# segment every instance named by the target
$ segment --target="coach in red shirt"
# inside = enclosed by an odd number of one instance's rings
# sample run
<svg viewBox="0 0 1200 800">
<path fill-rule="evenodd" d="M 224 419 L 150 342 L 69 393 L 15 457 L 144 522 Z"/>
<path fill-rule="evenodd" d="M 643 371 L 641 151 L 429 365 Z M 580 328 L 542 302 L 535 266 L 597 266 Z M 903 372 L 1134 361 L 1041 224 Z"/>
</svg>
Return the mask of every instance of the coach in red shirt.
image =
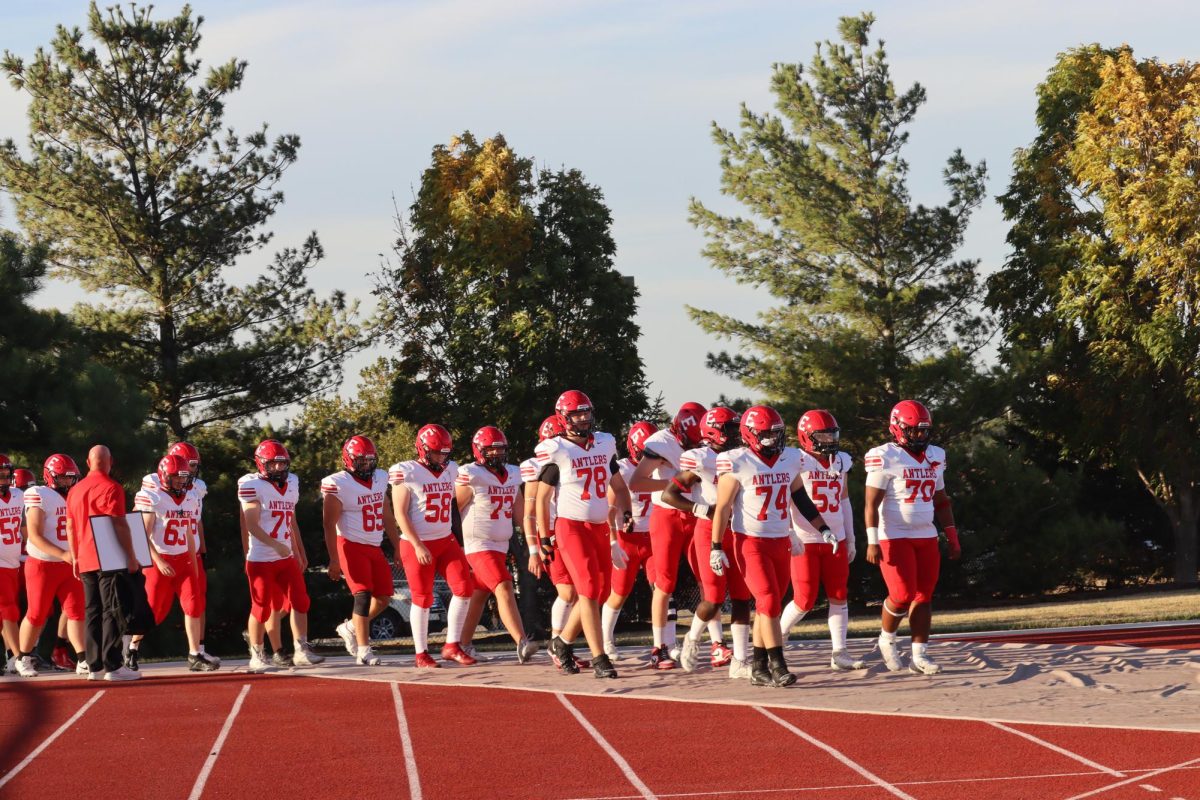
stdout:
<svg viewBox="0 0 1200 800">
<path fill-rule="evenodd" d="M 141 585 L 131 578 L 141 570 L 133 548 L 130 528 L 126 519 L 126 497 L 123 487 L 109 476 L 113 458 L 107 447 L 97 444 L 88 453 L 89 474 L 71 488 L 67 496 L 68 536 L 77 571 L 84 585 L 86 652 L 90 672 L 89 679 L 124 680 L 136 680 L 140 674 L 123 666 L 122 638 L 127 626 L 126 619 L 133 615 L 136 607 L 134 595 Z M 126 554 L 127 569 L 101 572 L 91 522 L 94 516 L 110 516 L 117 538 Z"/>
</svg>

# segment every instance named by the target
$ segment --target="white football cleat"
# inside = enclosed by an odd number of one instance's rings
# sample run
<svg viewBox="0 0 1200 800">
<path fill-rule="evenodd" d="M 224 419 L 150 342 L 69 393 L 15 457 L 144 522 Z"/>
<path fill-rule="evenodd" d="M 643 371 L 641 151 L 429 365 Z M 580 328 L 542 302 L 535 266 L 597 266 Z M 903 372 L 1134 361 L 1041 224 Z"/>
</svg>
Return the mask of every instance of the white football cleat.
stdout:
<svg viewBox="0 0 1200 800">
<path fill-rule="evenodd" d="M 104 676 L 104 680 L 109 681 L 132 681 L 139 680 L 142 676 L 140 672 L 121 665 L 118 669 L 107 672 Z"/>
<path fill-rule="evenodd" d="M 614 642 L 610 641 L 605 641 L 603 647 L 604 654 L 609 657 L 610 661 L 616 660 L 619 658 L 619 654 Z"/>
<path fill-rule="evenodd" d="M 75 674 L 77 675 L 86 677 L 90 675 L 90 669 L 88 663 L 85 661 L 81 660 L 76 663 Z"/>
<path fill-rule="evenodd" d="M 678 663 L 680 659 L 681 655 L 681 649 L 678 647 L 670 647 L 668 653 L 671 659 L 672 660 Z"/>
<path fill-rule="evenodd" d="M 293 655 L 292 660 L 293 665 L 297 667 L 315 666 L 324 662 L 325 657 L 315 653 L 307 641 L 300 641 L 297 646 Z"/>
<path fill-rule="evenodd" d="M 356 656 L 357 652 L 357 642 L 355 630 L 350 620 L 345 620 L 343 623 L 339 624 L 335 630 L 337 634 L 341 637 L 348 653 L 352 656 Z"/>
<path fill-rule="evenodd" d="M 700 641 L 691 639 L 690 636 L 684 639 L 682 648 L 680 650 L 679 661 L 680 665 L 684 671 L 689 673 L 694 672 L 698 664 Z"/>
<path fill-rule="evenodd" d="M 483 656 L 478 653 L 474 644 L 470 643 L 466 645 L 461 645 L 462 651 L 478 662 L 485 662 L 490 660 L 490 657 Z"/>
<path fill-rule="evenodd" d="M 23 656 L 14 659 L 15 663 L 15 671 L 19 676 L 28 678 L 35 677 L 39 674 L 34 666 L 33 660 L 32 656 Z"/>
<path fill-rule="evenodd" d="M 881 636 L 878 640 L 878 648 L 882 659 L 886 667 L 889 671 L 896 672 L 904 670 L 904 666 L 900 651 L 895 640 L 887 640 Z"/>
<path fill-rule="evenodd" d="M 267 671 L 271 666 L 266 658 L 263 647 L 252 647 L 250 649 L 250 659 L 247 668 L 249 672 L 256 673 L 262 673 Z"/>
<path fill-rule="evenodd" d="M 852 671 L 865 669 L 865 662 L 861 659 L 856 659 L 849 654 L 847 650 L 838 650 L 832 652 L 830 664 L 831 668 L 837 671 Z"/>
<path fill-rule="evenodd" d="M 748 662 L 739 660 L 735 657 L 729 662 L 729 675 L 730 679 L 742 679 L 749 680 L 751 676 L 751 666 Z"/>
<path fill-rule="evenodd" d="M 932 675 L 938 674 L 942 671 L 940 666 L 927 657 L 920 657 L 914 656 L 910 659 L 909 670 L 915 674 Z"/>
<path fill-rule="evenodd" d="M 356 665 L 363 666 L 379 666 L 383 664 L 382 659 L 368 646 L 363 652 L 356 655 L 355 660 Z"/>
</svg>

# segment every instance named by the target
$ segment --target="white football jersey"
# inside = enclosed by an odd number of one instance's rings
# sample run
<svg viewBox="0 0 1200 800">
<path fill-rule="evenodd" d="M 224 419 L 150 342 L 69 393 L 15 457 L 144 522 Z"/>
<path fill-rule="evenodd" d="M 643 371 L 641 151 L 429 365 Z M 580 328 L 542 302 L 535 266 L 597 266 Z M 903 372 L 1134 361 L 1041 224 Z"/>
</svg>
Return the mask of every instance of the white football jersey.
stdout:
<svg viewBox="0 0 1200 800">
<path fill-rule="evenodd" d="M 506 465 L 503 480 L 491 470 L 476 463 L 469 463 L 459 467 L 455 485 L 471 487 L 473 498 L 462 511 L 463 540 L 464 552 L 469 554 L 482 551 L 507 552 L 514 529 L 514 519 L 524 511 L 516 507 L 518 491 L 522 484 L 521 470 L 515 465 Z"/>
<path fill-rule="evenodd" d="M 716 462 L 718 453 L 706 445 L 685 451 L 680 455 L 680 472 L 690 471 L 701 479 L 693 488 L 693 500 L 695 503 L 694 495 L 699 494 L 698 501 L 711 506 L 715 505 L 717 499 L 716 478 Z"/>
<path fill-rule="evenodd" d="M 134 501 L 134 510 L 154 514 L 153 526 L 148 531 L 152 545 L 159 554 L 174 555 L 186 554 L 188 550 L 187 536 L 197 537 L 201 511 L 200 498 L 192 491 L 186 492 L 183 497 L 178 499 L 164 491 L 143 489 L 136 494 Z"/>
<path fill-rule="evenodd" d="M 747 447 L 738 447 L 716 456 L 716 470 L 718 479 L 727 474 L 736 478 L 742 487 L 734 499 L 730 527 L 734 531 L 750 536 L 765 538 L 789 537 L 791 530 L 791 483 L 800 471 L 800 452 L 797 448 L 785 447 L 772 465 L 763 461 Z"/>
<path fill-rule="evenodd" d="M 631 492 L 633 527 L 633 533 L 649 533 L 649 518 L 653 494 L 648 492 Z M 618 468 L 623 478 L 628 486 L 637 465 L 626 458 L 618 460 Z"/>
<path fill-rule="evenodd" d="M 24 504 L 26 508 L 39 508 L 44 512 L 43 537 L 63 550 L 70 550 L 67 534 L 66 499 L 54 489 L 46 486 L 34 486 L 26 489 L 24 496 Z M 28 542 L 27 551 L 29 557 L 45 561 L 62 561 L 57 557 L 48 554 Z"/>
<path fill-rule="evenodd" d="M 937 536 L 934 520 L 933 498 L 937 491 L 944 489 L 945 450 L 930 444 L 919 459 L 895 443 L 889 443 L 869 450 L 863 461 L 867 472 L 866 485 L 886 491 L 880 509 L 879 540 L 907 538 L 933 538 Z"/>
<path fill-rule="evenodd" d="M 20 491 L 10 487 L 7 498 L 0 497 L 0 568 L 17 568 L 21 565 L 22 545 L 21 526 L 24 510 L 24 494 Z"/>
<path fill-rule="evenodd" d="M 388 501 L 388 474 L 381 469 L 376 469 L 370 481 L 361 481 L 349 472 L 344 470 L 325 477 L 321 483 L 322 496 L 336 496 L 343 506 L 335 526 L 337 535 L 349 541 L 379 547 L 385 534 L 384 521 L 384 503 Z"/>
<path fill-rule="evenodd" d="M 559 471 L 557 507 L 559 518 L 591 523 L 605 523 L 608 518 L 609 504 L 607 498 L 607 489 L 616 457 L 616 444 L 613 435 L 597 431 L 586 446 L 577 445 L 562 436 L 545 440 L 538 445 L 535 452 L 540 471 L 555 463 Z"/>
<path fill-rule="evenodd" d="M 440 474 L 435 475 L 423 464 L 415 460 L 393 464 L 388 473 L 389 483 L 394 486 L 404 485 L 410 490 L 410 503 L 406 516 L 420 541 L 432 541 L 452 535 L 451 517 L 454 500 L 454 482 L 459 471 L 456 462 L 448 461 Z"/>
<path fill-rule="evenodd" d="M 680 461 L 683 451 L 683 447 L 672 432 L 668 429 L 662 429 L 647 437 L 644 443 L 644 450 L 652 453 L 663 459 L 667 463 L 657 462 L 658 466 L 650 472 L 650 477 L 659 480 L 669 480 L 678 474 L 681 470 Z M 662 491 L 652 493 L 652 501 L 655 506 L 676 510 L 661 499 Z M 694 487 L 692 491 L 683 495 L 687 499 L 695 502 L 697 498 Z"/>
<path fill-rule="evenodd" d="M 141 488 L 145 490 L 153 490 L 157 491 L 162 489 L 161 482 L 157 472 L 145 475 L 142 480 Z M 193 479 L 193 483 L 192 487 L 189 491 L 196 494 L 198 500 L 202 503 L 207 494 L 207 485 L 203 480 L 197 477 Z"/>
<path fill-rule="evenodd" d="M 285 486 L 281 488 L 255 473 L 244 475 L 238 482 L 238 497 L 244 511 L 249 503 L 257 501 L 259 505 L 259 526 L 269 536 L 286 544 L 290 550 L 294 550 L 291 534 L 291 528 L 295 518 L 295 510 L 299 494 L 298 479 L 295 474 L 289 473 Z M 260 562 L 276 561 L 289 556 L 282 556 L 250 534 L 247 561 Z"/>
<path fill-rule="evenodd" d="M 852 457 L 847 453 L 839 451 L 830 460 L 828 468 L 815 456 L 800 449 L 801 477 L 806 491 L 814 505 L 838 540 L 843 541 L 848 535 L 853 536 L 853 515 L 848 493 L 847 474 L 852 466 Z M 804 544 L 821 544 L 824 540 L 813 525 L 798 512 L 793 503 L 791 507 L 792 526 Z"/>
<path fill-rule="evenodd" d="M 522 481 L 525 486 L 525 499 L 527 503 L 532 499 L 536 499 L 537 487 L 529 486 L 537 481 L 540 470 L 536 458 L 531 458 L 521 462 L 520 471 Z M 558 490 L 555 486 L 549 505 L 549 522 L 552 532 L 557 516 L 557 506 Z"/>
</svg>

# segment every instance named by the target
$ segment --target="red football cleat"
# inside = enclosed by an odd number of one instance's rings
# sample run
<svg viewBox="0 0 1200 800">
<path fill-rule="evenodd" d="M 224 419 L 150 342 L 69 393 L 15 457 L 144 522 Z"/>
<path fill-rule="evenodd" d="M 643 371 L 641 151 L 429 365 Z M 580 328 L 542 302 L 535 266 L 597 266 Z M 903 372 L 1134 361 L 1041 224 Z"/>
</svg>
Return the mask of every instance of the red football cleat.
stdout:
<svg viewBox="0 0 1200 800">
<path fill-rule="evenodd" d="M 441 656 L 443 660 L 453 661 L 464 666 L 471 666 L 476 664 L 478 661 L 463 650 L 458 642 L 444 645 L 441 652 Z"/>
<path fill-rule="evenodd" d="M 419 669 L 440 668 L 440 664 L 435 660 L 426 652 L 416 653 L 414 666 Z"/>
<path fill-rule="evenodd" d="M 67 648 L 60 645 L 53 648 L 51 660 L 57 669 L 74 672 L 76 668 L 76 662 Z"/>
<path fill-rule="evenodd" d="M 727 648 L 723 643 L 714 643 L 712 647 L 711 656 L 711 664 L 713 668 L 718 668 L 726 666 L 731 662 L 733 653 L 731 649 Z"/>
</svg>

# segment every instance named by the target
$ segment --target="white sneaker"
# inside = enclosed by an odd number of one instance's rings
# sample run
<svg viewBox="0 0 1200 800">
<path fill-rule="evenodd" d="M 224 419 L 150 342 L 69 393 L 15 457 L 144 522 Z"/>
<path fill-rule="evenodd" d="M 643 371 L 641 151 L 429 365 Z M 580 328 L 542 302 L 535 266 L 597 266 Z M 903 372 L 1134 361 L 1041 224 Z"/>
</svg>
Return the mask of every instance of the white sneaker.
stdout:
<svg viewBox="0 0 1200 800">
<path fill-rule="evenodd" d="M 682 648 L 680 650 L 678 662 L 683 670 L 689 673 L 694 672 L 698 664 L 700 642 L 687 636 L 684 640 Z"/>
<path fill-rule="evenodd" d="M 28 678 L 35 677 L 39 674 L 34 666 L 32 656 L 23 656 L 14 659 L 15 663 L 15 671 L 19 676 Z"/>
<path fill-rule="evenodd" d="M 749 680 L 751 676 L 751 667 L 748 662 L 739 660 L 736 657 L 731 659 L 729 666 L 729 677 L 732 679 L 742 679 Z"/>
<path fill-rule="evenodd" d="M 75 674 L 82 676 L 90 676 L 91 673 L 90 668 L 87 662 L 81 660 L 76 663 Z"/>
<path fill-rule="evenodd" d="M 270 664 L 266 658 L 263 647 L 252 647 L 250 649 L 250 659 L 247 668 L 249 672 L 256 673 L 261 673 L 265 672 L 270 668 Z"/>
<path fill-rule="evenodd" d="M 677 663 L 679 662 L 681 655 L 681 649 L 678 647 L 671 647 L 669 650 L 669 655 L 671 659 Z"/>
<path fill-rule="evenodd" d="M 619 654 L 614 642 L 606 641 L 603 648 L 605 654 L 609 657 L 610 661 L 616 660 L 619 658 Z"/>
<path fill-rule="evenodd" d="M 91 681 L 97 681 L 103 679 L 103 674 L 101 673 L 93 672 L 89 670 L 86 677 L 86 680 Z"/>
<path fill-rule="evenodd" d="M 910 661 L 909 667 L 910 671 L 916 674 L 933 675 L 939 674 L 942 671 L 940 666 L 926 657 L 921 657 L 913 656 Z"/>
<path fill-rule="evenodd" d="M 849 654 L 847 650 L 835 650 L 831 656 L 830 667 L 836 671 L 848 671 L 861 670 L 865 668 L 865 662 L 861 659 L 856 659 Z"/>
<path fill-rule="evenodd" d="M 460 645 L 462 651 L 478 662 L 485 662 L 490 660 L 490 658 L 479 654 L 476 649 L 474 644 L 472 643 L 465 645 Z"/>
<path fill-rule="evenodd" d="M 142 676 L 140 672 L 122 666 L 117 669 L 106 673 L 104 677 L 105 681 L 132 681 L 139 680 Z"/>
<path fill-rule="evenodd" d="M 528 663 L 531 658 L 538 652 L 539 646 L 534 642 L 526 638 L 521 640 L 517 648 L 517 652 L 518 662 L 522 664 Z"/>
<path fill-rule="evenodd" d="M 352 656 L 356 656 L 357 652 L 357 643 L 356 634 L 352 622 L 348 619 L 336 627 L 336 632 L 342 639 L 348 653 Z"/>
<path fill-rule="evenodd" d="M 895 640 L 887 640 L 881 636 L 877 641 L 878 647 L 882 660 L 889 671 L 896 672 L 903 670 L 904 666 L 899 649 Z"/>
<path fill-rule="evenodd" d="M 15 655 L 7 658 L 4 670 L 4 674 L 17 674 L 16 662 L 19 658 Z"/>
<path fill-rule="evenodd" d="M 382 659 L 368 646 L 365 651 L 357 655 L 355 659 L 356 664 L 362 666 L 379 666 L 383 664 Z"/>
<path fill-rule="evenodd" d="M 324 662 L 325 658 L 315 653 L 307 641 L 301 641 L 296 648 L 292 659 L 293 665 L 297 667 L 314 666 L 318 665 Z"/>
</svg>

